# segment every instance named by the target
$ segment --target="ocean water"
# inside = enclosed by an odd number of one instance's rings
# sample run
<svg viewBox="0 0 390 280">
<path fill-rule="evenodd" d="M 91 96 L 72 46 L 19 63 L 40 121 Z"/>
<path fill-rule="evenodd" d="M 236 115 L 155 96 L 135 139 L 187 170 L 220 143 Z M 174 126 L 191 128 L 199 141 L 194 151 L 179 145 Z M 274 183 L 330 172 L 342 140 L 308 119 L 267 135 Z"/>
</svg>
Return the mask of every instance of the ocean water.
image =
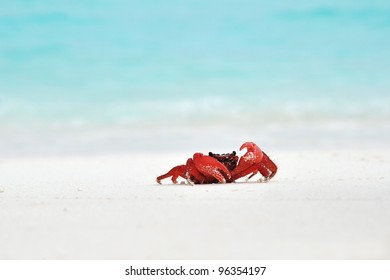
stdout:
<svg viewBox="0 0 390 280">
<path fill-rule="evenodd" d="M 351 131 L 346 139 L 365 138 L 367 147 L 379 139 L 387 139 L 390 114 L 390 2 L 366 0 L 310 1 L 208 1 L 204 0 L 128 1 L 47 1 L 2 0 L 0 4 L 0 117 L 1 147 L 0 152 L 34 150 L 26 147 L 26 143 L 41 143 L 41 149 L 47 149 L 49 142 L 64 147 L 81 145 L 85 150 L 93 141 L 97 150 L 114 139 L 120 148 L 132 144 L 137 147 L 156 134 L 172 147 L 178 147 L 176 141 L 169 140 L 170 135 L 176 135 L 181 140 L 198 143 L 200 133 L 240 140 L 252 136 L 251 131 L 263 131 L 271 135 L 274 130 L 292 133 L 272 136 L 268 143 L 277 143 L 276 139 L 301 135 L 295 125 L 315 124 L 321 133 L 310 131 L 303 133 L 308 138 L 318 135 L 325 137 L 334 130 Z M 88 135 L 80 134 L 84 146 L 73 140 L 75 134 L 87 131 Z M 145 146 L 157 146 L 154 141 Z"/>
</svg>

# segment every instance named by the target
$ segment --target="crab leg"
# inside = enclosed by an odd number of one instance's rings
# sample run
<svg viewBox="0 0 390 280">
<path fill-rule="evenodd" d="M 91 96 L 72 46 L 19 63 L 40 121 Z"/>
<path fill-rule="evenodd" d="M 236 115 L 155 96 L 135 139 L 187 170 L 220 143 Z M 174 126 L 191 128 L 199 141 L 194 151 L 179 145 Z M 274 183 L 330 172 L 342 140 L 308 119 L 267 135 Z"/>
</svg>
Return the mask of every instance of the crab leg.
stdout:
<svg viewBox="0 0 390 280">
<path fill-rule="evenodd" d="M 264 176 L 266 181 L 270 180 L 276 173 L 277 171 L 277 167 L 273 161 L 263 152 L 263 158 L 261 162 L 253 166 L 254 172 L 244 181 L 247 181 L 257 174 L 259 172 Z M 262 180 L 261 178 L 259 181 Z"/>
<path fill-rule="evenodd" d="M 247 181 L 260 172 L 265 178 L 266 182 L 268 180 L 271 173 L 265 166 L 262 162 L 261 163 L 254 165 L 252 169 L 254 170 L 252 174 L 246 179 L 244 180 Z M 263 179 L 259 179 L 260 182 Z"/>
<path fill-rule="evenodd" d="M 175 167 L 174 167 L 169 171 L 167 173 L 157 177 L 156 180 L 158 184 L 161 184 L 161 180 L 166 179 L 164 178 L 172 177 L 172 182 L 175 184 L 177 184 L 177 178 L 180 177 L 186 179 L 186 169 L 187 171 L 186 165 L 180 165 Z"/>
<path fill-rule="evenodd" d="M 276 172 L 277 174 L 277 169 L 278 169 L 275 163 L 263 152 L 263 158 L 262 162 L 261 162 L 268 171 L 269 172 L 267 176 L 262 172 L 262 169 L 259 169 L 259 170 L 264 177 L 268 180 L 275 176 Z"/>
</svg>

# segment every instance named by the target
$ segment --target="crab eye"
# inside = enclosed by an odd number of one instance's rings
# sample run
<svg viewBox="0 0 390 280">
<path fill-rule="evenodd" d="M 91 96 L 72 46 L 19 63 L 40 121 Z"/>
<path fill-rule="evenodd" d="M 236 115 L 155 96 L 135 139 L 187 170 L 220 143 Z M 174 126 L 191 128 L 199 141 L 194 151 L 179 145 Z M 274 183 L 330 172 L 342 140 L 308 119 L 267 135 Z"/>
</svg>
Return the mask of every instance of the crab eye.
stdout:
<svg viewBox="0 0 390 280">
<path fill-rule="evenodd" d="M 236 155 L 236 151 L 233 151 L 232 154 L 234 157 Z"/>
</svg>

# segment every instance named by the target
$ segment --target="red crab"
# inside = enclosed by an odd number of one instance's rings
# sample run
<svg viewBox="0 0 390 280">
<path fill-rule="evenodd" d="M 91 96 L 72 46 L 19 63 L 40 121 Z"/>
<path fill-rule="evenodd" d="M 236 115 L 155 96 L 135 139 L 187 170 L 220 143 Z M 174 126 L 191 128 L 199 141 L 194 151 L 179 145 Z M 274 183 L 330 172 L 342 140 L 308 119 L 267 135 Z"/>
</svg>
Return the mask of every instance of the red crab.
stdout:
<svg viewBox="0 0 390 280">
<path fill-rule="evenodd" d="M 235 152 L 224 154 L 215 154 L 210 152 L 208 156 L 201 153 L 195 153 L 192 158 L 188 159 L 185 165 L 179 165 L 173 168 L 167 173 L 157 177 L 157 183 L 161 184 L 161 180 L 171 177 L 172 182 L 176 184 L 179 176 L 187 180 L 191 184 L 231 183 L 242 177 L 249 175 L 248 180 L 258 173 L 259 173 L 264 177 L 266 181 L 270 180 L 277 173 L 277 167 L 273 161 L 253 142 L 246 142 L 240 147 L 240 151 L 246 148 L 247 150 L 245 154 L 239 159 Z"/>
</svg>

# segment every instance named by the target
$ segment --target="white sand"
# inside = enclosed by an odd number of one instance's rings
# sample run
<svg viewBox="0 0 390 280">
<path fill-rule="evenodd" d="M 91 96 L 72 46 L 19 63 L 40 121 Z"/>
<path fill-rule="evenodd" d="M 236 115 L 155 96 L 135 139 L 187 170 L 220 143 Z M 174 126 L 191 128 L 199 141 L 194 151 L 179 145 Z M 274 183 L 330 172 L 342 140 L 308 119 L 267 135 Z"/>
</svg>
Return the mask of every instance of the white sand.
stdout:
<svg viewBox="0 0 390 280">
<path fill-rule="evenodd" d="M 37 158 L 3 158 L 0 163 L 0 259 L 232 259 L 390 259 L 390 150 L 375 150 L 270 152 L 270 156 L 278 163 L 280 169 L 276 177 L 269 183 L 242 183 L 219 185 L 187 186 L 170 184 L 161 186 L 155 183 L 155 177 L 165 172 L 174 165 L 184 162 L 188 154 L 102 156 Z"/>
</svg>

